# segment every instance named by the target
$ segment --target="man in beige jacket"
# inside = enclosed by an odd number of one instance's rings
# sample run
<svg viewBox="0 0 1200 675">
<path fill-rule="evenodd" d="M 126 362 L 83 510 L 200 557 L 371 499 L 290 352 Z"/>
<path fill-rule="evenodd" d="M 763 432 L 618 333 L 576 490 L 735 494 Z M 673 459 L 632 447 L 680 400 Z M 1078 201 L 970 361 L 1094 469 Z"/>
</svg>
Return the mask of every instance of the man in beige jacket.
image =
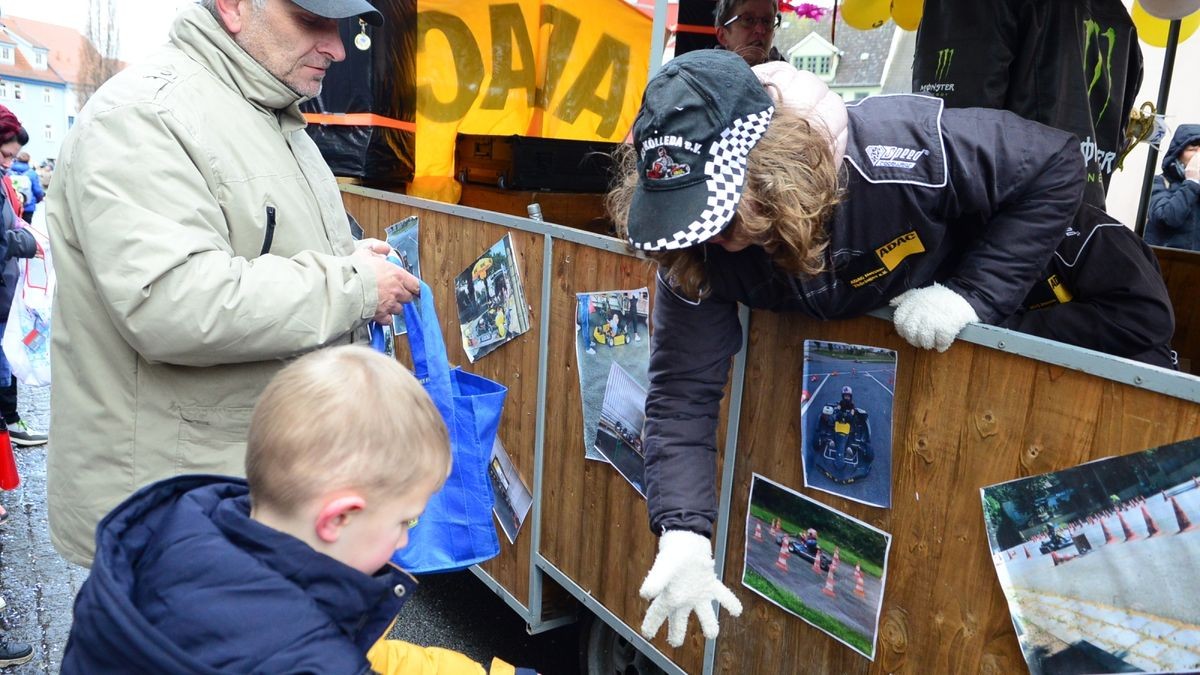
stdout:
<svg viewBox="0 0 1200 675">
<path fill-rule="evenodd" d="M 245 438 L 252 406 L 269 379 L 290 359 L 318 347 L 366 339 L 363 326 L 370 318 L 385 320 L 418 290 L 416 278 L 384 260 L 382 242 L 353 243 L 335 179 L 305 130 L 299 102 L 318 94 L 328 65 L 345 57 L 336 19 L 358 16 L 378 26 L 383 17 L 365 0 L 204 0 L 178 14 L 170 33 L 170 43 L 146 62 L 129 67 L 97 90 L 64 143 L 47 212 L 59 282 L 52 328 L 52 427 L 48 469 L 49 516 L 53 544 L 68 560 L 88 566 L 94 553 L 94 528 L 102 516 L 139 487 L 181 472 L 242 475 Z"/>
</svg>

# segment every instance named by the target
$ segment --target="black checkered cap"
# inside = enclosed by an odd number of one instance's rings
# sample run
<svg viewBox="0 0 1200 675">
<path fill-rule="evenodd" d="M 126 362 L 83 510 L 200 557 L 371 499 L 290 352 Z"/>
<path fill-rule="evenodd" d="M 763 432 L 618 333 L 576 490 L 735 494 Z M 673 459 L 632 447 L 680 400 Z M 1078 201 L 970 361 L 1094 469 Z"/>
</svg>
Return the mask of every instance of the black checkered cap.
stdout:
<svg viewBox="0 0 1200 675">
<path fill-rule="evenodd" d="M 632 201 L 627 226 L 631 245 L 644 250 L 675 250 L 700 244 L 721 232 L 733 218 L 745 184 L 748 154 L 765 133 L 775 111 L 771 100 L 742 58 L 723 50 L 695 50 L 670 61 L 649 83 L 633 131 L 634 148 L 638 155 L 639 184 Z M 673 170 L 665 175 L 656 170 L 655 161 L 665 159 Z"/>
</svg>

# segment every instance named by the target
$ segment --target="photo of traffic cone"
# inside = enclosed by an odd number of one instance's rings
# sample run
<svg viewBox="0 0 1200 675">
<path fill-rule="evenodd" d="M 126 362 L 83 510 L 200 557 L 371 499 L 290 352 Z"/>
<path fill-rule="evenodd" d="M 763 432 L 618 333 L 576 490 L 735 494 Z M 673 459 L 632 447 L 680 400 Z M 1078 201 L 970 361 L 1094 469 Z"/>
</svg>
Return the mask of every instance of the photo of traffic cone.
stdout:
<svg viewBox="0 0 1200 675">
<path fill-rule="evenodd" d="M 831 567 L 830 566 L 831 571 L 836 571 L 836 570 L 840 564 L 840 547 L 835 545 L 835 549 L 832 560 Z"/>
<path fill-rule="evenodd" d="M 1147 539 L 1161 534 L 1153 518 L 1144 503 L 1142 504 L 1141 510 L 1148 533 Z"/>
<path fill-rule="evenodd" d="M 859 597 L 865 599 L 866 595 L 864 585 L 864 579 L 859 564 L 856 564 L 855 569 L 855 583 L 854 594 Z"/>
<path fill-rule="evenodd" d="M 1107 546 L 1107 544 L 1118 543 L 1115 537 L 1112 535 L 1103 519 L 1101 519 L 1100 522 L 1101 527 L 1104 538 L 1104 542 Z"/>
<path fill-rule="evenodd" d="M 1024 546 L 1022 548 L 1026 558 L 1029 559 L 1032 557 L 1029 552 L 1026 545 L 1022 545 Z"/>
<path fill-rule="evenodd" d="M 824 574 L 822 570 L 820 565 L 821 559 L 821 554 L 819 549 L 814 557 L 812 569 L 818 576 Z"/>
<path fill-rule="evenodd" d="M 1179 528 L 1178 533 L 1192 531 L 1196 529 L 1183 509 L 1174 497 L 1170 497 L 1175 517 Z"/>
<path fill-rule="evenodd" d="M 763 541 L 763 537 L 762 532 L 761 523 L 756 523 L 753 537 L 755 541 Z"/>
<path fill-rule="evenodd" d="M 789 556 L 789 538 L 785 535 L 783 538 L 778 558 L 775 564 L 777 568 L 781 569 L 783 571 L 788 571 L 788 564 L 787 560 Z"/>
<path fill-rule="evenodd" d="M 1117 515 L 1120 523 L 1121 524 L 1125 542 L 1127 542 L 1138 539 L 1139 537 L 1130 527 L 1123 516 L 1123 512 L 1118 511 Z"/>
<path fill-rule="evenodd" d="M 825 585 L 822 591 L 823 594 L 832 597 L 836 597 L 834 572 L 832 568 L 828 572 Z"/>
</svg>

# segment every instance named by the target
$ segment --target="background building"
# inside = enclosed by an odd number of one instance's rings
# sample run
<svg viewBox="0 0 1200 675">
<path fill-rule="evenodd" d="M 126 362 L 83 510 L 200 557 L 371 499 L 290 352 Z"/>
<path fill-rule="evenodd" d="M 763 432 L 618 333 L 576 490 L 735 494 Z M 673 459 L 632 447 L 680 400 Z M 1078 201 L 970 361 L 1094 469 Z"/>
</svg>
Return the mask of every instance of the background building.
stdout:
<svg viewBox="0 0 1200 675">
<path fill-rule="evenodd" d="M 56 158 L 62 141 L 74 121 L 80 105 L 78 92 L 83 79 L 85 59 L 90 55 L 98 60 L 99 54 L 88 40 L 75 29 L 13 16 L 0 16 L 0 103 L 14 112 L 30 135 L 30 141 L 24 149 L 31 154 L 34 167 L 46 158 Z"/>
</svg>

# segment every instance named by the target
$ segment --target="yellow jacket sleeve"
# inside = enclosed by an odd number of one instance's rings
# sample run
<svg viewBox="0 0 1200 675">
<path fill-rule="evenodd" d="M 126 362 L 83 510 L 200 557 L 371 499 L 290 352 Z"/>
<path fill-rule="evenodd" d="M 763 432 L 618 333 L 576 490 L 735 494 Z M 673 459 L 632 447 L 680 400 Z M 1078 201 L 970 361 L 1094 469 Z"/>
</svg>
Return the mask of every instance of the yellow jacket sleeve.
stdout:
<svg viewBox="0 0 1200 675">
<path fill-rule="evenodd" d="M 485 670 L 480 664 L 455 651 L 434 647 L 423 647 L 399 640 L 381 639 L 369 650 L 367 657 L 374 671 L 382 675 L 512 675 L 516 672 L 512 666 L 498 659 L 494 659 L 489 670 Z"/>
</svg>

